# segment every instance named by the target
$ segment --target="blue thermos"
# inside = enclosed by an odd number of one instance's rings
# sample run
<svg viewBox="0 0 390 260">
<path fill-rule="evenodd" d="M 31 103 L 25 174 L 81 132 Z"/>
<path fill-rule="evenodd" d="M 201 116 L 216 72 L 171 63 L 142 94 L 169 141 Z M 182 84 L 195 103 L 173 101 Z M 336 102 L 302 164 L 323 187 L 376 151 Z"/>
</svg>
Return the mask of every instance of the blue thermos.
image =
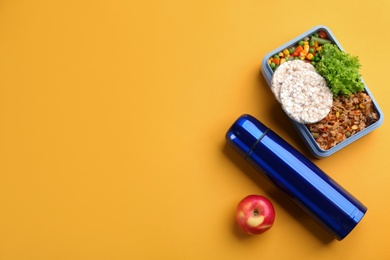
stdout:
<svg viewBox="0 0 390 260">
<path fill-rule="evenodd" d="M 241 115 L 227 132 L 226 137 L 227 142 L 247 161 L 258 170 L 261 174 L 290 198 L 319 224 L 337 239 L 341 240 L 347 236 L 363 217 L 367 210 L 365 206 L 332 179 L 306 157 L 271 130 L 252 116 L 248 115 Z"/>
</svg>

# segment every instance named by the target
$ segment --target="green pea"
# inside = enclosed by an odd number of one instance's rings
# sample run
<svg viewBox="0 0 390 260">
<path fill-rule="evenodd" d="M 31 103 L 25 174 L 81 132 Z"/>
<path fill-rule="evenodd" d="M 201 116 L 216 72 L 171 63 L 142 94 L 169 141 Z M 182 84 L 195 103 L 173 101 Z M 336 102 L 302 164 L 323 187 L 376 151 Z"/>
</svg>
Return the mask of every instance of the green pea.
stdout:
<svg viewBox="0 0 390 260">
<path fill-rule="evenodd" d="M 311 61 L 311 63 L 314 67 L 316 64 L 316 62 L 315 61 Z"/>
<path fill-rule="evenodd" d="M 314 33 L 313 36 L 318 37 L 319 37 L 318 33 Z"/>
<path fill-rule="evenodd" d="M 273 62 L 272 63 L 271 61 L 270 66 L 273 70 L 276 66 L 277 65 Z"/>
<path fill-rule="evenodd" d="M 314 56 L 314 61 L 318 62 L 319 60 L 320 62 L 320 57 L 316 56 L 315 58 Z"/>
<path fill-rule="evenodd" d="M 294 53 L 295 49 L 295 47 L 291 47 L 289 50 L 290 54 Z"/>
<path fill-rule="evenodd" d="M 279 56 L 280 55 L 276 54 L 272 57 L 277 58 L 279 58 Z"/>
<path fill-rule="evenodd" d="M 314 41 L 310 41 L 309 44 L 312 48 L 315 44 Z"/>
<path fill-rule="evenodd" d="M 299 60 L 299 58 L 298 57 L 294 57 L 294 60 Z"/>
<path fill-rule="evenodd" d="M 304 43 L 304 41 L 302 39 L 301 42 L 300 40 L 298 44 L 302 46 Z"/>
<path fill-rule="evenodd" d="M 309 51 L 309 53 L 314 53 L 314 49 L 312 48 L 310 48 Z"/>
</svg>

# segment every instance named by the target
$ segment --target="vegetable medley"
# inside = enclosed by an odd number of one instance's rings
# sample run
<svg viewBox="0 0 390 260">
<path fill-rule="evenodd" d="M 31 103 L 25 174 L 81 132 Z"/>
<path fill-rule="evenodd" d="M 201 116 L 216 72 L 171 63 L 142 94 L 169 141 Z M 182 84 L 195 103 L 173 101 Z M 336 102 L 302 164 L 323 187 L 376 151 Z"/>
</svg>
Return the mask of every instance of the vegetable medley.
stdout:
<svg viewBox="0 0 390 260">
<path fill-rule="evenodd" d="M 326 32 L 325 31 L 321 31 L 313 34 L 311 37 L 306 37 L 300 41 L 299 41 L 297 45 L 285 49 L 272 57 L 268 61 L 268 63 L 274 72 L 281 64 L 287 61 L 292 60 L 297 60 L 299 59 L 310 63 L 315 66 L 316 62 L 320 62 L 320 56 L 319 52 L 322 48 L 322 45 L 331 43 Z"/>
<path fill-rule="evenodd" d="M 333 94 L 333 103 L 332 108 L 328 116 L 319 122 L 312 124 L 305 124 L 321 149 L 327 150 L 333 147 L 347 138 L 360 131 L 378 120 L 379 116 L 370 97 L 365 91 L 359 70 L 361 66 L 358 57 L 351 55 L 340 50 L 337 45 L 333 44 L 329 38 L 326 32 L 322 30 L 314 34 L 301 40 L 295 45 L 280 52 L 269 58 L 268 64 L 274 72 L 282 63 L 294 60 L 301 60 L 312 64 L 316 70 L 326 81 L 328 86 Z"/>
</svg>

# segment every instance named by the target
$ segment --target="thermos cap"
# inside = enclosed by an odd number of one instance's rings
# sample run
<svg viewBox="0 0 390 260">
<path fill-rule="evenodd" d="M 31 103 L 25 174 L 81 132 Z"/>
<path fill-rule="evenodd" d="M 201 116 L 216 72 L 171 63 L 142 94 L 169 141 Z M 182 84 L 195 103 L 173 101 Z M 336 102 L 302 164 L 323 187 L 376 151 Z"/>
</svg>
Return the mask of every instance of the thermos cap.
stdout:
<svg viewBox="0 0 390 260">
<path fill-rule="evenodd" d="M 245 158 L 261 138 L 265 135 L 268 130 L 266 126 L 251 116 L 249 115 L 244 115 L 239 117 L 226 134 L 226 138 L 231 146 L 242 156 Z"/>
</svg>

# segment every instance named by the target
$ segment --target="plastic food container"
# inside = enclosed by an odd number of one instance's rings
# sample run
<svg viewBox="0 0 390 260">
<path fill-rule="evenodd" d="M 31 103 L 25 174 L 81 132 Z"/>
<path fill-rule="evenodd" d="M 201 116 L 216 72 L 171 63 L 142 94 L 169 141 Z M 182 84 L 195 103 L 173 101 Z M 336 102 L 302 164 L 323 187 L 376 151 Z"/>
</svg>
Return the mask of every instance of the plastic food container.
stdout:
<svg viewBox="0 0 390 260">
<path fill-rule="evenodd" d="M 365 86 L 365 91 L 371 98 L 374 106 L 378 115 L 378 120 L 360 131 L 354 134 L 327 150 L 321 149 L 305 124 L 302 124 L 290 119 L 291 122 L 296 129 L 313 156 L 317 158 L 321 158 L 329 156 L 369 133 L 380 126 L 383 122 L 384 117 L 382 112 L 379 106 L 365 83 L 363 79 L 361 80 Z M 327 27 L 323 26 L 316 26 L 279 47 L 270 52 L 263 58 L 262 62 L 261 71 L 269 87 L 271 87 L 271 82 L 273 71 L 268 64 L 269 58 L 287 48 L 297 45 L 299 41 L 306 37 L 309 37 L 315 33 L 321 31 L 325 31 L 328 35 L 328 39 L 332 41 L 332 43 L 336 44 L 340 50 L 344 51 L 340 44 L 337 40 L 333 34 Z M 352 55 L 358 56 L 358 54 L 354 54 Z"/>
</svg>

